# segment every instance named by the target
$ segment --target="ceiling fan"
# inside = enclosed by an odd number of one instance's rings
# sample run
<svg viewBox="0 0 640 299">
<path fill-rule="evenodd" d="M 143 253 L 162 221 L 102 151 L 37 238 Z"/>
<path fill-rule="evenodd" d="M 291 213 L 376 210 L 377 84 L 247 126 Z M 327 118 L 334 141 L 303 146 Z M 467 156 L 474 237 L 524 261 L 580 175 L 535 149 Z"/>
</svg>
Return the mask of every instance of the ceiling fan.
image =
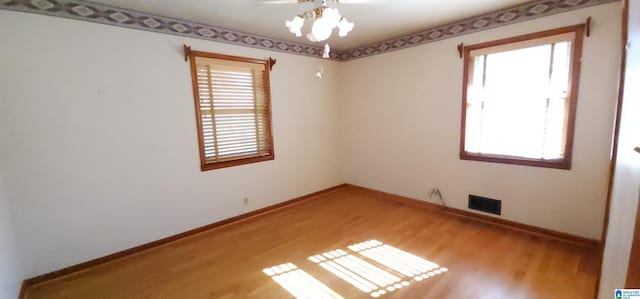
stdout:
<svg viewBox="0 0 640 299">
<path fill-rule="evenodd" d="M 259 3 L 264 4 L 286 4 L 307 3 L 312 3 L 316 1 L 317 0 L 264 0 L 259 2 Z M 370 3 L 374 3 L 383 2 L 380 0 L 330 0 L 322 2 L 330 2 L 340 4 L 357 4 Z"/>
<path fill-rule="evenodd" d="M 321 5 L 297 15 L 290 21 L 285 21 L 285 25 L 291 33 L 299 37 L 302 36 L 301 30 L 304 25 L 305 19 L 313 22 L 311 32 L 306 35 L 309 40 L 313 42 L 320 42 L 328 39 L 331 35 L 334 28 L 339 28 L 339 37 L 344 37 L 354 28 L 354 23 L 350 22 L 340 14 L 337 8 L 328 7 L 327 2 L 339 4 L 349 4 L 372 3 L 380 2 L 382 0 L 321 0 Z M 314 0 L 265 0 L 258 3 L 267 4 L 285 4 L 312 3 L 317 2 Z M 322 58 L 329 58 L 330 46 L 325 42 Z"/>
</svg>

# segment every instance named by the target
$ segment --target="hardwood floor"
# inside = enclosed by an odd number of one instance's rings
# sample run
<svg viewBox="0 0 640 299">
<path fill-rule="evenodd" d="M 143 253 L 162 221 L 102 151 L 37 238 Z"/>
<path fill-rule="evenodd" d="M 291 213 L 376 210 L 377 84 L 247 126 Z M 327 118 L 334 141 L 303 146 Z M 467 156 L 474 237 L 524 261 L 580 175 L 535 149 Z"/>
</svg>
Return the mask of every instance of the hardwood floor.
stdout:
<svg viewBox="0 0 640 299">
<path fill-rule="evenodd" d="M 394 291 L 386 291 L 380 298 L 592 298 L 597 275 L 598 255 L 595 249 L 544 238 L 492 225 L 388 200 L 382 195 L 346 186 L 337 190 L 269 214 L 253 218 L 194 236 L 126 258 L 97 266 L 86 271 L 29 287 L 24 294 L 28 299 L 47 298 L 294 298 L 289 292 L 262 270 L 290 262 L 344 298 L 372 298 L 373 290 L 365 292 L 307 258 L 326 252 L 338 250 L 396 276 L 410 284 Z M 447 268 L 446 272 L 418 281 L 399 270 L 364 256 L 363 251 L 356 252 L 347 246 L 374 239 Z M 309 292 L 318 285 L 306 284 L 300 292 Z M 419 263 L 415 258 L 412 262 L 417 269 Z M 352 266 L 353 272 L 364 267 Z M 302 276 L 289 276 L 286 281 Z M 405 255 L 397 254 L 395 261 Z M 361 276 L 377 277 L 366 273 Z"/>
</svg>

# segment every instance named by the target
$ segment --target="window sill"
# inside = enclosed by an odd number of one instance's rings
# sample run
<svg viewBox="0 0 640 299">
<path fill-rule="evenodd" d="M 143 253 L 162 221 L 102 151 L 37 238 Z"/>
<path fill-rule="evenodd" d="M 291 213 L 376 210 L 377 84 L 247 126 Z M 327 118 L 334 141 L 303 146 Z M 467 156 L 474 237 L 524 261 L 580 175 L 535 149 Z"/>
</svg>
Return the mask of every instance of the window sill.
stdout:
<svg viewBox="0 0 640 299">
<path fill-rule="evenodd" d="M 272 153 L 271 155 L 255 157 L 242 158 L 238 159 L 224 161 L 205 164 L 201 165 L 201 171 L 205 171 L 235 166 L 260 162 L 274 160 L 274 156 Z"/>
<path fill-rule="evenodd" d="M 497 163 L 516 165 L 527 166 L 550 168 L 558 169 L 571 170 L 571 162 L 569 159 L 557 160 L 544 160 L 523 158 L 510 156 L 483 154 L 470 153 L 466 152 L 460 152 L 460 160 L 467 160 Z"/>
</svg>

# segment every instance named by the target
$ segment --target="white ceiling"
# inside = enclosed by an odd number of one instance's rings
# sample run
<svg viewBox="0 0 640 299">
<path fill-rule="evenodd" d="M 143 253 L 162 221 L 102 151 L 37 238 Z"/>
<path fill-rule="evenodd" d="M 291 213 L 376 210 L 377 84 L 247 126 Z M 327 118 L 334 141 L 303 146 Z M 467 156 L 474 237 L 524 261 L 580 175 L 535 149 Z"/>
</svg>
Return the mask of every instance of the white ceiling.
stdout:
<svg viewBox="0 0 640 299">
<path fill-rule="evenodd" d="M 362 4 L 329 4 L 338 8 L 343 16 L 355 23 L 355 29 L 346 37 L 340 39 L 335 31 L 329 43 L 333 49 L 344 50 L 362 46 L 395 37 L 421 31 L 436 26 L 528 2 L 530 0 L 380 0 L 376 3 Z M 133 10 L 202 23 L 279 39 L 302 43 L 314 44 L 303 37 L 295 37 L 284 25 L 285 20 L 290 20 L 294 16 L 314 7 L 319 1 L 313 5 L 309 3 L 273 5 L 260 4 L 258 0 L 89 0 L 93 2 Z M 303 30 L 303 34 L 311 29 L 308 21 Z"/>
</svg>

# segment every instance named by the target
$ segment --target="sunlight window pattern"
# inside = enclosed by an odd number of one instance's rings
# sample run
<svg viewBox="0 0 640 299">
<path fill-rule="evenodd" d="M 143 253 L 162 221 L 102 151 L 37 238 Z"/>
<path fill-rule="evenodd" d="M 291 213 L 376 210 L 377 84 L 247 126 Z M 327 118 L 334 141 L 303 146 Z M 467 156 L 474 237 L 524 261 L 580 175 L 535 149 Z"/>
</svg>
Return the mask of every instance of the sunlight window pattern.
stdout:
<svg viewBox="0 0 640 299">
<path fill-rule="evenodd" d="M 414 280 L 419 281 L 448 271 L 448 269 L 404 251 L 383 243 L 376 240 L 373 240 L 349 246 L 349 249 L 357 252 L 362 255 L 402 274 L 407 277 L 414 278 Z"/>
<path fill-rule="evenodd" d="M 375 240 L 371 240 L 350 246 L 349 249 L 380 265 L 375 265 L 340 249 L 335 250 L 312 256 L 307 259 L 320 266 L 363 292 L 368 293 L 375 298 L 411 285 L 410 278 L 417 282 L 447 272 L 448 269 L 391 246 Z"/>
<path fill-rule="evenodd" d="M 343 299 L 343 297 L 322 283 L 306 272 L 300 269 L 294 263 L 288 263 L 264 269 L 263 272 L 270 277 L 296 298 L 301 299 L 313 298 L 324 299 Z"/>
</svg>

